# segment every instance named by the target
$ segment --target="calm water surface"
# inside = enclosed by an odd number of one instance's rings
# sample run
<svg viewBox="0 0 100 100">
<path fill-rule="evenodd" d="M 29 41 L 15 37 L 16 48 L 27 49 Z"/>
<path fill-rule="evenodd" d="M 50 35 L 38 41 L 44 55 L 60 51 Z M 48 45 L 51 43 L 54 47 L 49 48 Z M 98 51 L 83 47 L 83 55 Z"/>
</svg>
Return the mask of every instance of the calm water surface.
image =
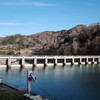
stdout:
<svg viewBox="0 0 100 100">
<path fill-rule="evenodd" d="M 27 84 L 26 79 L 27 74 L 27 70 L 32 70 L 37 77 L 37 82 L 42 89 L 43 89 L 55 99 L 53 100 L 100 100 L 100 65 L 80 65 L 78 66 L 73 66 L 65 67 L 67 66 L 61 67 L 57 67 L 59 66 L 54 67 L 38 68 L 27 68 L 21 69 L 17 68 L 5 69 L 0 68 L 0 77 L 2 77 L 2 79 L 11 85 L 12 84 L 22 89 L 25 88 L 26 88 Z M 50 98 L 48 95 L 38 88 L 38 86 L 33 83 L 31 84 L 32 92 L 34 92 Z"/>
</svg>

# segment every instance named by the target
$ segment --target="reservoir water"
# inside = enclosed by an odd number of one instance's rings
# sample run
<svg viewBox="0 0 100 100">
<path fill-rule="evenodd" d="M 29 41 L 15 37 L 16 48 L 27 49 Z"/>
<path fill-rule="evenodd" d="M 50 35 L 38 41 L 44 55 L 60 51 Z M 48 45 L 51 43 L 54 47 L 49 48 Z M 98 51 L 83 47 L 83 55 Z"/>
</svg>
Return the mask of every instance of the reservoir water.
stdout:
<svg viewBox="0 0 100 100">
<path fill-rule="evenodd" d="M 21 69 L 19 68 L 14 68 L 8 69 L 0 68 L 0 76 L 4 81 L 5 82 L 10 85 L 14 86 L 17 88 L 21 89 L 25 89 L 27 86 L 27 81 L 26 83 L 27 77 L 27 70 L 32 70 L 34 74 L 37 78 L 37 82 L 39 86 L 39 87 L 33 83 L 31 83 L 31 91 L 36 93 L 39 94 L 40 94 L 49 98 L 51 98 L 51 97 L 55 100 L 100 100 L 100 64 L 96 65 L 86 65 L 70 66 L 66 66 L 60 67 L 62 66 L 50 67 L 40 68 L 34 67 L 36 68 L 29 67 Z"/>
</svg>

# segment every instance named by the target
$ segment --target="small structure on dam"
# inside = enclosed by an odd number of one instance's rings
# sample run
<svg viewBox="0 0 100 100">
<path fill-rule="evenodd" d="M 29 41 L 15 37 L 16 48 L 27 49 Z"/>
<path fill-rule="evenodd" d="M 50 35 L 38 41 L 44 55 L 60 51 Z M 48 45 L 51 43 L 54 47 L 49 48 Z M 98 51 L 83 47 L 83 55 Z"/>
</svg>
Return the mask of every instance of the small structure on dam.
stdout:
<svg viewBox="0 0 100 100">
<path fill-rule="evenodd" d="M 19 67 L 31 66 L 35 66 L 33 67 L 40 66 L 50 66 L 48 65 L 52 66 L 50 65 L 55 66 L 64 65 L 68 66 L 66 65 L 70 65 L 74 64 L 72 65 L 85 64 L 95 64 L 100 63 L 100 56 L 35 56 L 27 57 L 22 56 L 18 57 L 0 57 L 0 67 L 6 67 L 11 68 L 9 67 L 14 67 L 21 66 Z M 4 59 L 6 63 L 3 64 L 1 63 Z"/>
</svg>

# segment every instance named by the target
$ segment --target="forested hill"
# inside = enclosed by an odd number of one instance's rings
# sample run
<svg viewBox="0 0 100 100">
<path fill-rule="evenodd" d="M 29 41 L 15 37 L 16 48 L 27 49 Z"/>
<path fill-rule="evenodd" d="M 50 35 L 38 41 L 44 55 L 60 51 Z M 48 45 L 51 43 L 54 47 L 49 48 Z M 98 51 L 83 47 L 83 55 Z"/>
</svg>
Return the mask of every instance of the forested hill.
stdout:
<svg viewBox="0 0 100 100">
<path fill-rule="evenodd" d="M 69 30 L 53 31 L 47 31 L 31 35 L 26 36 L 18 34 L 10 36 L 4 37 L 5 38 L 0 38 L 0 54 L 3 55 L 25 55 L 29 56 L 34 55 L 100 55 L 100 27 L 99 22 L 98 24 L 92 25 L 88 27 L 88 26 L 83 25 L 79 25 Z"/>
</svg>

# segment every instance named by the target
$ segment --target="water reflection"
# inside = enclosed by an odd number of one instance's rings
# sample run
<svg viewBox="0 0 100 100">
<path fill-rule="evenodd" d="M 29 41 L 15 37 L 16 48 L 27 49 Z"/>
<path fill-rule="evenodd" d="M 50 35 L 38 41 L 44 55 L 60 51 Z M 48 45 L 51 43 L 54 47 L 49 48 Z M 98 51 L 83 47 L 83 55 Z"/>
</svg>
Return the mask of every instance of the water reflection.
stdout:
<svg viewBox="0 0 100 100">
<path fill-rule="evenodd" d="M 6 68 L 6 73 L 9 74 L 11 70 L 11 68 Z"/>
<path fill-rule="evenodd" d="M 22 67 L 20 67 L 20 72 L 23 72 L 24 70 L 24 68 Z"/>
</svg>

